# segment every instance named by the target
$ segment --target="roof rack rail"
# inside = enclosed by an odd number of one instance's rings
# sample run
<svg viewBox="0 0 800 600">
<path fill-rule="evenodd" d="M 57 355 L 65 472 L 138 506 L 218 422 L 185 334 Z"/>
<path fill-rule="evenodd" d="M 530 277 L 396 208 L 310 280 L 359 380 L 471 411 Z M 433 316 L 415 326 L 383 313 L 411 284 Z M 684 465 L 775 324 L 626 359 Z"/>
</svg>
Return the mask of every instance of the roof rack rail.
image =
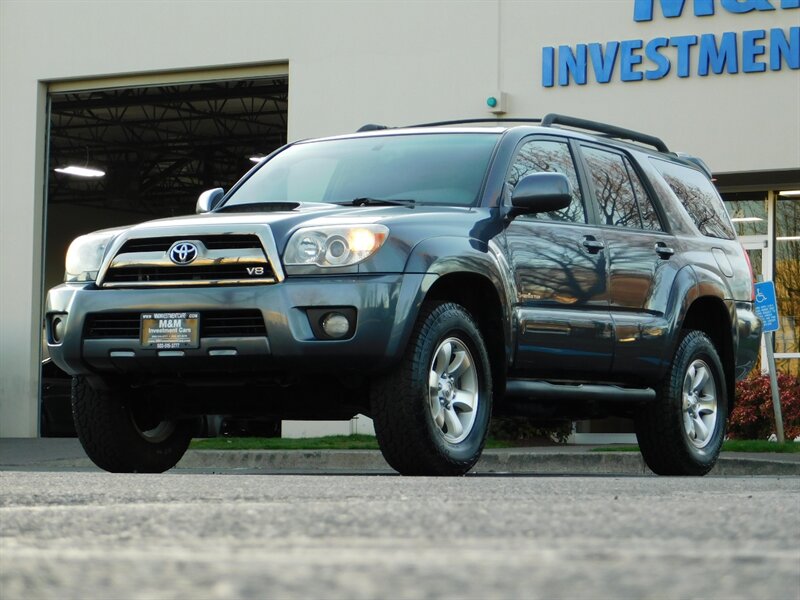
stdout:
<svg viewBox="0 0 800 600">
<path fill-rule="evenodd" d="M 570 127 L 601 133 L 613 138 L 631 140 L 655 147 L 659 151 L 666 153 L 670 152 L 665 143 L 659 138 L 650 135 L 603 123 L 589 120 L 552 113 L 545 115 L 541 122 L 542 126 L 549 127 L 553 125 L 564 125 Z"/>
<path fill-rule="evenodd" d="M 429 127 L 464 124 L 479 123 L 501 123 L 514 122 L 537 123 L 541 123 L 543 119 L 535 118 L 474 118 L 472 119 L 464 119 L 445 121 L 434 122 L 411 125 L 407 127 Z"/>
</svg>

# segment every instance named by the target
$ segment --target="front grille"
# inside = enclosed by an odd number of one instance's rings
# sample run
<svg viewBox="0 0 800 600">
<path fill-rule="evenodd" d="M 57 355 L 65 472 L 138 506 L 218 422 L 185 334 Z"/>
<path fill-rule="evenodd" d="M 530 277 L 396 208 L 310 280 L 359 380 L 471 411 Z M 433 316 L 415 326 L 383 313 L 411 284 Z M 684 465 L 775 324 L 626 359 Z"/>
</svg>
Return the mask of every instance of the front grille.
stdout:
<svg viewBox="0 0 800 600">
<path fill-rule="evenodd" d="M 251 234 L 232 234 L 194 235 L 190 233 L 179 236 L 150 237 L 126 240 L 114 257 L 105 273 L 101 277 L 101 286 L 106 287 L 152 287 L 265 284 L 274 283 L 277 278 L 257 235 Z M 176 265 L 168 254 L 171 247 L 181 240 L 195 242 L 198 252 L 192 263 L 185 265 Z"/>
<path fill-rule="evenodd" d="M 250 279 L 272 278 L 274 276 L 271 268 L 263 263 L 249 263 L 248 262 L 222 265 L 151 267 L 117 267 L 109 269 L 104 279 L 104 284 L 115 283 L 119 284 L 130 283 L 186 282 L 233 281 L 246 281 Z M 263 268 L 263 274 L 255 276 L 248 273 L 248 268 L 252 269 Z"/>
<path fill-rule="evenodd" d="M 167 252 L 175 242 L 183 240 L 199 240 L 210 250 L 239 249 L 262 249 L 259 238 L 255 235 L 227 234 L 225 235 L 179 236 L 173 236 L 152 238 L 130 239 L 120 249 L 119 254 L 138 252 Z"/>
<path fill-rule="evenodd" d="M 266 328 L 261 312 L 255 308 L 248 310 L 225 310 L 200 312 L 200 338 L 251 337 L 266 337 Z M 138 339 L 140 335 L 140 313 L 92 313 L 87 316 L 83 336 L 87 339 Z"/>
</svg>

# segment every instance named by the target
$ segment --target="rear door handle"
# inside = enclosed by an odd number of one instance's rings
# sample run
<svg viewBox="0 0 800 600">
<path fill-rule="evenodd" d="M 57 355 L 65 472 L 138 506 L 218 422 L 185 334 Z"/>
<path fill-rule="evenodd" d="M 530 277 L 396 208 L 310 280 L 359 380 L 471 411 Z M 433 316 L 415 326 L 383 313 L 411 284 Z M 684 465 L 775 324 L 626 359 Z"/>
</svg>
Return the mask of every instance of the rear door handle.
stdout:
<svg viewBox="0 0 800 600">
<path fill-rule="evenodd" d="M 662 242 L 658 242 L 655 246 L 655 252 L 663 259 L 668 259 L 675 254 L 675 250 L 671 247 L 668 246 Z"/>
<path fill-rule="evenodd" d="M 582 245 L 587 249 L 589 253 L 594 254 L 598 253 L 605 248 L 605 244 L 601 241 L 597 240 L 594 236 L 589 235 L 583 237 Z"/>
</svg>

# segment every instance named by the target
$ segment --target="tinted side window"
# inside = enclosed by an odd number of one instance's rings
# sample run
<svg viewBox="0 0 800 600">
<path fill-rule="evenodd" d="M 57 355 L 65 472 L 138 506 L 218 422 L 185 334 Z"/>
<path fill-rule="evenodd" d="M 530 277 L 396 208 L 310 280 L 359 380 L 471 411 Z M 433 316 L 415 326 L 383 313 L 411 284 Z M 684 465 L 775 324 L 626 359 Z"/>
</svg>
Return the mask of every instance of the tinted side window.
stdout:
<svg viewBox="0 0 800 600">
<path fill-rule="evenodd" d="M 582 223 L 586 223 L 586 216 L 573 158 L 567 143 L 551 140 L 534 140 L 526 143 L 521 147 L 512 165 L 506 182 L 513 189 L 521 178 L 531 173 L 540 172 L 555 172 L 564 174 L 569 180 L 573 199 L 570 205 L 562 210 L 530 215 L 531 218 Z"/>
<path fill-rule="evenodd" d="M 623 157 L 618 154 L 588 147 L 581 147 L 590 171 L 593 190 L 600 209 L 601 223 L 608 225 L 637 228 L 642 228 L 642 221 L 637 204 L 633 186 L 629 177 L 627 168 Z"/>
<path fill-rule="evenodd" d="M 680 200 L 702 235 L 726 239 L 733 239 L 735 234 L 722 202 L 715 188 L 705 175 L 691 168 L 658 159 L 651 158 L 652 163 L 661 174 L 668 185 Z"/>
<path fill-rule="evenodd" d="M 663 229 L 659 220 L 657 212 L 650 197 L 649 197 L 641 180 L 626 158 L 625 161 L 633 186 L 642 220 L 643 229 L 655 231 L 662 231 Z"/>
</svg>

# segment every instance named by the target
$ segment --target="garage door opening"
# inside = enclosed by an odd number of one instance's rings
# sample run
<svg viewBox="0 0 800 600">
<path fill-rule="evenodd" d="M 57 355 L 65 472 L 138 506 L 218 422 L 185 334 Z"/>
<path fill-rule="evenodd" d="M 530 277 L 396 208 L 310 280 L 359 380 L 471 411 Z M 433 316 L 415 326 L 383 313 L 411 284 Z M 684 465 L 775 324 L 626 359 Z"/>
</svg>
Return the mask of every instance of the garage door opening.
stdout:
<svg viewBox="0 0 800 600">
<path fill-rule="evenodd" d="M 62 282 L 67 248 L 74 238 L 87 232 L 165 217 L 193 214 L 197 197 L 203 190 L 218 187 L 229 189 L 253 164 L 251 157 L 263 156 L 287 142 L 288 75 L 229 79 L 168 85 L 145 85 L 50 92 L 49 99 L 49 124 L 44 276 L 45 290 Z M 48 424 L 47 399 L 42 399 L 42 435 L 58 435 L 55 415 Z"/>
<path fill-rule="evenodd" d="M 50 94 L 50 119 L 45 278 L 48 289 L 62 280 L 66 249 L 73 238 L 93 230 L 140 222 L 145 220 L 193 213 L 197 197 L 203 190 L 216 187 L 228 189 L 253 164 L 248 158 L 265 155 L 287 141 L 288 77 L 231 80 L 164 86 L 131 87 Z M 104 174 L 90 177 L 64 172 L 67 167 L 90 168 Z"/>
</svg>

